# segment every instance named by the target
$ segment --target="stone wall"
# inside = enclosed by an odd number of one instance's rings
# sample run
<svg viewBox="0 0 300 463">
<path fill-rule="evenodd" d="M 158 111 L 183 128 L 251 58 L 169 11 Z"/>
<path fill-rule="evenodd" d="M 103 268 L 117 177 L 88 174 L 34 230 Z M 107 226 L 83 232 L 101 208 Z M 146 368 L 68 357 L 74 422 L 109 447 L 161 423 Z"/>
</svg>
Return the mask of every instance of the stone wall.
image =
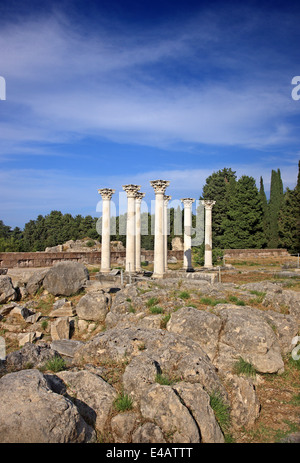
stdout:
<svg viewBox="0 0 300 463">
<path fill-rule="evenodd" d="M 270 257 L 289 257 L 290 255 L 287 251 L 286 249 L 225 249 L 224 252 L 224 257 L 227 258 L 236 258 L 238 259 L 243 258 L 243 259 L 247 258 Z"/>
<path fill-rule="evenodd" d="M 18 252 L 0 253 L 0 268 L 9 268 L 22 267 L 26 268 L 30 267 L 34 268 L 41 267 L 50 267 L 59 262 L 64 261 L 71 261 L 80 262 L 85 264 L 96 265 L 101 265 L 101 251 L 96 252 Z M 125 263 L 126 251 L 111 251 L 111 263 L 122 265 Z M 142 261 L 146 261 L 153 262 L 154 252 L 142 250 Z M 171 250 L 167 252 L 169 257 L 175 257 L 179 260 L 183 260 L 183 255 L 182 251 L 175 251 Z"/>
</svg>

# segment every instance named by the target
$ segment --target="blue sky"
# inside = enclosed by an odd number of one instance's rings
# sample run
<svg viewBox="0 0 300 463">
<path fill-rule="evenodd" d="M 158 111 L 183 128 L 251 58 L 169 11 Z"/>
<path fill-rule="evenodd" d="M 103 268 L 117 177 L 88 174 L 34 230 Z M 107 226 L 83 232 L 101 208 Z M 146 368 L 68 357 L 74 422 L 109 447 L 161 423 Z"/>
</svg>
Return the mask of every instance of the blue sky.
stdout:
<svg viewBox="0 0 300 463">
<path fill-rule="evenodd" d="M 296 101 L 291 97 L 293 76 L 300 76 L 300 2 L 252 1 L 241 2 L 199 1 L 81 1 L 63 0 L 59 2 L 2 0 L 0 4 L 0 75 L 6 80 L 6 101 L 0 100 L 0 218 L 6 225 L 23 227 L 26 222 L 55 209 L 67 213 L 97 216 L 99 212 L 99 188 L 110 187 L 116 190 L 114 198 L 117 205 L 124 183 L 140 184 L 148 203 L 155 198 L 149 180 L 162 179 L 171 181 L 167 193 L 177 200 L 183 197 L 199 198 L 206 178 L 213 172 L 230 166 L 239 176 L 252 175 L 258 183 L 261 175 L 268 193 L 272 169 L 281 170 L 284 187 L 294 188 L 297 178 L 299 157 L 300 100 Z"/>
</svg>

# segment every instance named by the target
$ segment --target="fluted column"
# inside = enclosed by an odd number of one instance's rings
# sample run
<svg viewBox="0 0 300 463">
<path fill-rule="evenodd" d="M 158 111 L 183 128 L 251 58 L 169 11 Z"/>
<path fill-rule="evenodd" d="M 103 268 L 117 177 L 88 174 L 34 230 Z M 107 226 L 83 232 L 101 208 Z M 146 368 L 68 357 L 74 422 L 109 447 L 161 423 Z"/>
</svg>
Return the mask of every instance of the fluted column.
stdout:
<svg viewBox="0 0 300 463">
<path fill-rule="evenodd" d="M 192 263 L 192 237 L 191 239 L 192 233 L 192 205 L 195 199 L 191 198 L 185 198 L 181 200 L 184 206 L 184 251 L 183 268 L 187 271 L 193 270 Z"/>
<path fill-rule="evenodd" d="M 102 198 L 102 223 L 101 246 L 101 272 L 106 273 L 111 270 L 110 247 L 110 202 L 112 195 L 116 191 L 112 189 L 105 188 L 103 189 L 99 189 L 98 192 Z"/>
<path fill-rule="evenodd" d="M 167 195 L 164 195 L 164 267 L 166 272 L 168 269 L 168 204 L 171 199 L 171 196 Z"/>
<path fill-rule="evenodd" d="M 136 272 L 140 272 L 141 270 L 141 202 L 145 195 L 145 193 L 137 192 L 135 197 L 136 215 L 136 239 L 135 244 L 136 242 L 135 255 L 135 267 Z"/>
<path fill-rule="evenodd" d="M 205 208 L 205 246 L 204 263 L 204 267 L 208 268 L 212 268 L 213 267 L 212 260 L 212 208 L 215 203 L 215 201 L 209 200 L 205 200 L 201 201 Z"/>
<path fill-rule="evenodd" d="M 135 225 L 136 227 L 135 218 L 135 198 L 136 194 L 140 188 L 140 186 L 136 185 L 129 184 L 122 187 L 127 194 L 127 216 L 126 239 L 126 269 L 125 267 L 126 272 L 135 272 Z"/>
<path fill-rule="evenodd" d="M 162 278 L 165 272 L 164 260 L 164 196 L 166 188 L 169 186 L 170 181 L 158 180 L 149 182 L 154 189 L 155 193 L 155 228 L 154 251 L 154 269 L 153 278 Z"/>
</svg>

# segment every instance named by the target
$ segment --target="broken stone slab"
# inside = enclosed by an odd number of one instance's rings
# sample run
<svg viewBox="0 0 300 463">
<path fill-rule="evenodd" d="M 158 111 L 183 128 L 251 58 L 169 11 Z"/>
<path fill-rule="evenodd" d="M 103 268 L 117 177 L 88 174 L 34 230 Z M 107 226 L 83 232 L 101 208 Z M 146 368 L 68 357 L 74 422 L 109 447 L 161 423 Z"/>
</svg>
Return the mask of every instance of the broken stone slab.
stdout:
<svg viewBox="0 0 300 463">
<path fill-rule="evenodd" d="M 17 292 L 13 285 L 11 278 L 7 275 L 0 275 L 0 304 L 4 304 L 10 301 L 13 301 L 17 299 Z"/>
<path fill-rule="evenodd" d="M 33 324 L 37 322 L 42 316 L 42 313 L 40 312 L 35 312 L 37 313 L 33 313 L 33 314 L 28 316 L 25 320 L 27 323 L 31 323 Z"/>
<path fill-rule="evenodd" d="M 69 339 L 70 335 L 70 324 L 69 317 L 60 317 L 55 320 L 55 321 L 51 323 L 51 336 L 53 341 L 58 340 L 65 339 Z"/>
<path fill-rule="evenodd" d="M 37 340 L 41 338 L 42 334 L 41 332 L 35 331 L 33 332 L 29 332 L 24 335 L 24 333 L 22 333 L 19 337 L 19 346 L 21 347 L 25 345 L 27 343 L 32 343 Z"/>
<path fill-rule="evenodd" d="M 31 310 L 24 306 L 17 305 L 11 310 L 10 315 L 18 315 L 22 317 L 23 319 L 27 321 L 27 318 L 35 314 L 35 312 L 31 311 Z"/>
<path fill-rule="evenodd" d="M 49 317 L 54 317 L 52 318 L 61 317 L 68 317 L 76 316 L 76 311 L 74 307 L 72 306 L 72 302 L 70 301 L 68 301 L 66 302 L 58 308 L 55 309 L 50 312 Z"/>
<path fill-rule="evenodd" d="M 73 357 L 78 348 L 83 344 L 85 344 L 81 341 L 77 340 L 64 339 L 60 339 L 62 340 L 54 340 L 50 345 L 51 349 L 55 350 L 57 352 L 62 355 L 70 357 Z"/>
</svg>

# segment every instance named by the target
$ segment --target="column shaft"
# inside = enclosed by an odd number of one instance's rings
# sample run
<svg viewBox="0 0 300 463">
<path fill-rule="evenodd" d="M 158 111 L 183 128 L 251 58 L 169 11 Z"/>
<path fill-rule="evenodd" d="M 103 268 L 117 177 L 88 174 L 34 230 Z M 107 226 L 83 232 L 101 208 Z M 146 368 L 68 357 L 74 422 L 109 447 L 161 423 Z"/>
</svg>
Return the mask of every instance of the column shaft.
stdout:
<svg viewBox="0 0 300 463">
<path fill-rule="evenodd" d="M 212 260 L 212 208 L 215 203 L 215 201 L 205 200 L 201 202 L 204 205 L 205 209 L 205 246 L 204 263 L 204 267 L 209 268 L 213 267 Z"/>
<path fill-rule="evenodd" d="M 137 192 L 136 195 L 135 199 L 136 213 L 136 237 L 135 244 L 136 242 L 135 257 L 135 263 L 136 271 L 139 272 L 142 270 L 141 265 L 141 204 L 142 198 L 146 195 L 143 193 Z"/>
<path fill-rule="evenodd" d="M 101 245 L 101 272 L 106 273 L 111 270 L 110 245 L 110 202 L 112 195 L 115 191 L 111 189 L 106 188 L 98 190 L 99 194 L 101 194 L 102 198 L 102 222 Z"/>
<path fill-rule="evenodd" d="M 165 272 L 164 243 L 164 196 L 165 190 L 170 183 L 167 181 L 158 180 L 156 181 L 152 181 L 150 182 L 153 187 L 155 191 L 155 228 L 154 251 L 154 269 L 153 278 L 162 278 Z"/>
<path fill-rule="evenodd" d="M 136 238 L 135 226 L 136 228 L 135 207 L 135 196 L 140 186 L 136 185 L 126 185 L 122 187 L 127 192 L 127 216 L 126 239 L 126 266 L 125 268 L 126 272 L 135 272 L 136 266 L 135 253 L 136 249 L 135 236 Z"/>
<path fill-rule="evenodd" d="M 192 237 L 192 203 L 196 200 L 192 198 L 185 198 L 180 200 L 184 203 L 184 250 L 183 267 L 186 271 L 190 271 L 193 269 L 192 264 L 192 240 L 191 235 Z"/>
</svg>

